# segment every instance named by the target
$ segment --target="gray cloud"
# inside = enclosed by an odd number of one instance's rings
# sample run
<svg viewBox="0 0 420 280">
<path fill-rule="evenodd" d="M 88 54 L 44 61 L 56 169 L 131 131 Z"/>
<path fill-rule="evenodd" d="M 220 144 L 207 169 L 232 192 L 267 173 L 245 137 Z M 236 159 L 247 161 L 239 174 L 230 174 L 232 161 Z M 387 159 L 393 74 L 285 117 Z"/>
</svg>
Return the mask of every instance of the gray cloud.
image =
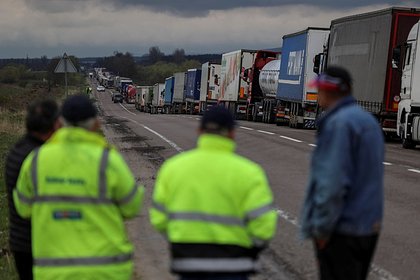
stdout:
<svg viewBox="0 0 420 280">
<path fill-rule="evenodd" d="M 321 6 L 298 4 L 285 5 L 288 1 L 272 1 L 276 6 L 267 6 L 269 1 L 261 0 L 258 7 L 249 6 L 256 1 L 235 1 L 228 0 L 209 3 L 200 6 L 195 2 L 204 3 L 200 0 L 189 0 L 184 13 L 180 16 L 183 0 L 172 0 L 163 11 L 158 8 L 168 1 L 153 1 L 102 0 L 2 0 L 3 7 L 8 9 L 0 9 L 0 57 L 35 57 L 43 55 L 51 56 L 60 55 L 65 51 L 78 56 L 98 56 L 111 55 L 115 50 L 132 52 L 137 55 L 147 53 L 149 46 L 158 45 L 166 53 L 170 53 L 176 48 L 184 48 L 187 53 L 220 53 L 241 48 L 255 49 L 281 46 L 281 36 L 312 26 L 328 27 L 331 20 L 345 16 L 381 9 L 389 6 L 389 4 L 369 5 L 377 0 L 363 1 L 336 1 L 342 3 L 365 3 L 364 7 L 342 7 L 328 8 Z M 419 1 L 400 1 L 400 5 L 417 6 Z M 185 16 L 189 13 L 197 15 L 194 11 L 199 9 L 202 16 Z M 294 2 L 299 3 L 308 1 L 296 0 Z M 325 5 L 328 1 L 319 0 Z"/>
<path fill-rule="evenodd" d="M 228 10 L 238 8 L 246 8 L 253 7 L 257 8 L 270 7 L 278 7 L 290 5 L 308 5 L 320 7 L 330 10 L 337 9 L 346 9 L 379 4 L 398 5 L 402 1 L 394 0 L 320 0 L 316 1 L 310 0 L 209 0 L 118 0 L 24 0 L 29 4 L 36 9 L 47 12 L 54 13 L 78 10 L 82 11 L 87 2 L 96 2 L 100 5 L 106 6 L 115 10 L 119 10 L 136 7 L 146 9 L 155 12 L 167 13 L 179 16 L 189 17 L 194 16 L 196 17 L 208 15 L 211 10 Z"/>
</svg>

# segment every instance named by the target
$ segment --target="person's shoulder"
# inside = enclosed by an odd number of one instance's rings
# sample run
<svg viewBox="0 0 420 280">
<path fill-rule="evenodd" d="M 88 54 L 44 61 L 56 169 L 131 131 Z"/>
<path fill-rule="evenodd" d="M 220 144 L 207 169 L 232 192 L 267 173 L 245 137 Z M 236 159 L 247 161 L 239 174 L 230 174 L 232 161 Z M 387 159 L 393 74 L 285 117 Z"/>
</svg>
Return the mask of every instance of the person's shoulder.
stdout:
<svg viewBox="0 0 420 280">
<path fill-rule="evenodd" d="M 251 172 L 251 174 L 255 174 L 255 172 L 259 173 L 263 172 L 263 168 L 257 163 L 243 156 L 233 153 L 231 158 L 232 160 L 233 165 L 237 167 L 238 170 L 244 170 L 246 173 Z"/>
<path fill-rule="evenodd" d="M 168 168 L 175 168 L 190 163 L 192 158 L 197 153 L 197 149 L 196 148 L 194 149 L 177 154 L 167 159 L 162 166 L 163 169 L 163 167 Z"/>
<path fill-rule="evenodd" d="M 355 103 L 346 107 L 341 110 L 339 110 L 335 116 L 332 121 L 338 126 L 342 127 L 346 127 L 350 129 L 355 132 L 362 132 L 366 130 L 380 130 L 378 121 L 373 115 L 373 114 L 365 110 L 357 104 Z"/>
</svg>

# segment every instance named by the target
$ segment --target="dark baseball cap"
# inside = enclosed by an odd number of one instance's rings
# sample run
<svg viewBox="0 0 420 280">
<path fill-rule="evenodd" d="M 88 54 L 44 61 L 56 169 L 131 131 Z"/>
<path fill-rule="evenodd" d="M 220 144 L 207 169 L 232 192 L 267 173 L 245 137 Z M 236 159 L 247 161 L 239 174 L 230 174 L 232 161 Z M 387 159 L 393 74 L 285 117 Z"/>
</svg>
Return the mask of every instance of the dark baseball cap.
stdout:
<svg viewBox="0 0 420 280">
<path fill-rule="evenodd" d="M 209 110 L 205 112 L 201 120 L 201 124 L 200 128 L 204 130 L 210 130 L 214 131 L 221 130 L 233 130 L 236 124 L 233 114 L 229 110 L 222 106 L 212 106 Z"/>
<path fill-rule="evenodd" d="M 62 115 L 65 120 L 69 122 L 74 124 L 79 122 L 84 121 L 97 116 L 97 111 L 91 100 L 87 96 L 83 95 L 75 95 L 70 97 L 65 100 L 62 106 Z"/>
</svg>

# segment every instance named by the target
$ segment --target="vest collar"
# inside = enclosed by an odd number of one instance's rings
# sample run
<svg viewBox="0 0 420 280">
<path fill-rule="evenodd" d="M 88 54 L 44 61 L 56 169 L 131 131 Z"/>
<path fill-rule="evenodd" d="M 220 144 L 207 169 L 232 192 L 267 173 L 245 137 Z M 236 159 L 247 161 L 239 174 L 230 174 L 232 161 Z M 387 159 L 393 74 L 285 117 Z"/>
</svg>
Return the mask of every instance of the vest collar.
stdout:
<svg viewBox="0 0 420 280">
<path fill-rule="evenodd" d="M 199 137 L 198 142 L 198 147 L 199 149 L 210 150 L 215 150 L 227 152 L 234 152 L 236 145 L 234 141 L 226 137 L 221 136 L 212 134 L 204 134 Z"/>
<path fill-rule="evenodd" d="M 103 137 L 99 134 L 95 132 L 88 131 L 82 128 L 74 127 L 64 127 L 55 132 L 48 142 L 49 143 L 90 143 L 104 147 L 110 146 Z"/>
</svg>

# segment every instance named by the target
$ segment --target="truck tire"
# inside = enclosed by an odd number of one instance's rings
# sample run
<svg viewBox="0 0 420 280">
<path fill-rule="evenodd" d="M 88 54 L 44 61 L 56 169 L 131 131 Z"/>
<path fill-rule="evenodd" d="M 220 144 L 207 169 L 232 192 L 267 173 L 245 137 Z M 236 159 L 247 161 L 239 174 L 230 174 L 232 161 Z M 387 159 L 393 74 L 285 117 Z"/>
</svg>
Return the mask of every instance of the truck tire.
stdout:
<svg viewBox="0 0 420 280">
<path fill-rule="evenodd" d="M 403 138 L 402 141 L 402 147 L 405 149 L 414 149 L 416 146 L 416 144 L 406 138 Z"/>
</svg>

